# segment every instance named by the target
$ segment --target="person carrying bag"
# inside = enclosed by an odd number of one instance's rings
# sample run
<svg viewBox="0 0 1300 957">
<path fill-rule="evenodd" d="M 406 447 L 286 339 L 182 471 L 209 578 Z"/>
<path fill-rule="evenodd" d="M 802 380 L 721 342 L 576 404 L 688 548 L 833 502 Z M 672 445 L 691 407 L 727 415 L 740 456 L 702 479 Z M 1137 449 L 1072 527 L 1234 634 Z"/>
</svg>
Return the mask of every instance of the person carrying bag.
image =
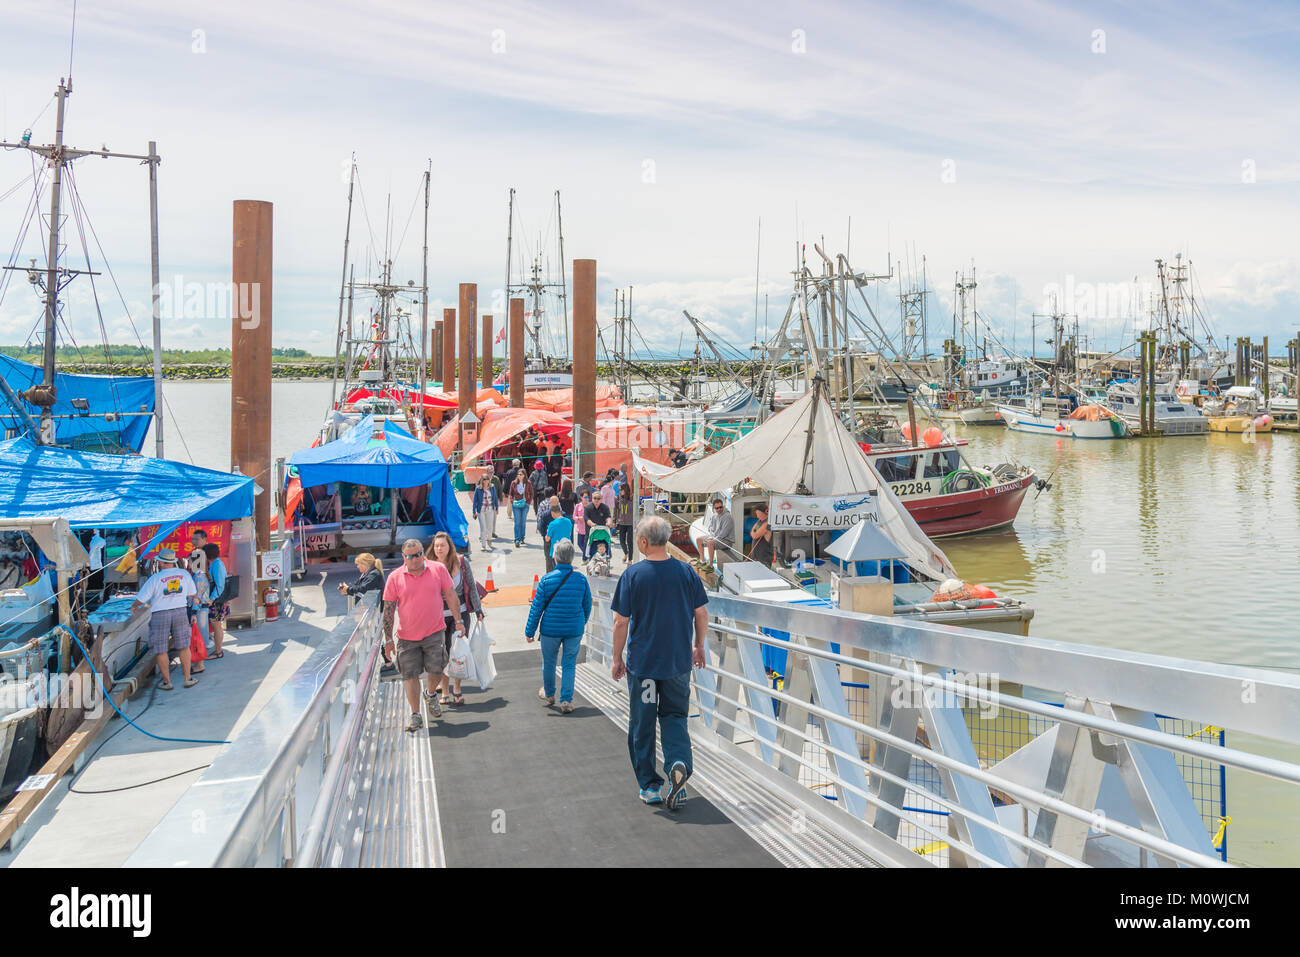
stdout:
<svg viewBox="0 0 1300 957">
<path fill-rule="evenodd" d="M 525 629 L 526 640 L 531 643 L 540 630 L 543 664 L 543 684 L 538 693 L 539 698 L 548 706 L 556 703 L 555 670 L 557 656 L 561 658 L 562 673 L 559 694 L 559 710 L 565 714 L 572 713 L 576 666 L 586 625 L 592 610 L 591 590 L 585 576 L 574 574 L 573 561 L 576 548 L 570 538 L 561 538 L 554 545 L 555 568 L 539 582 L 530 610 Z"/>
</svg>

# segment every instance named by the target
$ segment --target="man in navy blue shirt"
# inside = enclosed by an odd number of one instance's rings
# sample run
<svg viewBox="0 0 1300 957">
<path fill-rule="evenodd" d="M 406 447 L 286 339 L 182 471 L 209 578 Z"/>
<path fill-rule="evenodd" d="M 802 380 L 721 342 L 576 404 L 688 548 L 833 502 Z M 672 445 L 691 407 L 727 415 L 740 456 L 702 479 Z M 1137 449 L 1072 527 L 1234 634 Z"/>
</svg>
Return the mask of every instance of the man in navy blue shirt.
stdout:
<svg viewBox="0 0 1300 957">
<path fill-rule="evenodd" d="M 628 735 L 629 754 L 640 786 L 640 797 L 646 804 L 666 803 L 671 810 L 679 810 L 686 798 L 684 786 L 692 771 L 691 748 L 687 723 L 689 708 L 691 667 L 704 668 L 708 622 L 707 597 L 700 578 L 689 565 L 667 555 L 670 527 L 664 519 L 651 516 L 642 519 L 635 530 L 637 547 L 645 559 L 630 566 L 620 575 L 613 599 L 614 624 L 612 677 L 617 681 L 627 675 L 630 709 Z M 662 742 L 665 769 L 670 787 L 666 798 L 660 794 L 665 780 L 656 770 L 656 717 Z"/>
</svg>

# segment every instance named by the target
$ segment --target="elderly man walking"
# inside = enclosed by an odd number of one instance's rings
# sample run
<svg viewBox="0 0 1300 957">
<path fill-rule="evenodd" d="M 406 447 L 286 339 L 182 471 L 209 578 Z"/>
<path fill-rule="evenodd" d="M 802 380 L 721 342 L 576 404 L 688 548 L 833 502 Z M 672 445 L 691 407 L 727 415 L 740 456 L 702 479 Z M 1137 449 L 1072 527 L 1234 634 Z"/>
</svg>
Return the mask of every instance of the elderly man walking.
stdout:
<svg viewBox="0 0 1300 957">
<path fill-rule="evenodd" d="M 158 569 L 141 587 L 132 607 L 149 607 L 151 612 L 148 641 L 150 649 L 155 655 L 157 669 L 160 676 L 158 687 L 164 690 L 171 690 L 169 650 L 177 651 L 184 679 L 184 687 L 189 688 L 197 684 L 197 679 L 192 677 L 190 654 L 191 631 L 187 610 L 188 600 L 197 593 L 196 585 L 189 571 L 178 566 L 175 550 L 161 549 L 158 555 Z"/>
<path fill-rule="evenodd" d="M 395 629 L 398 642 L 396 658 L 411 713 L 405 731 L 414 732 L 422 728 L 420 674 L 427 675 L 423 696 L 430 720 L 442 716 L 437 691 L 446 663 L 444 605 L 454 618 L 456 633 L 463 633 L 459 602 L 452 579 L 445 566 L 441 562 L 427 563 L 421 541 L 413 538 L 405 541 L 402 548 L 403 565 L 388 575 L 383 594 L 383 622 L 386 653 L 391 660 L 394 650 L 393 634 Z"/>
<path fill-rule="evenodd" d="M 670 810 L 678 810 L 686 800 L 685 783 L 692 771 L 691 748 L 687 723 L 690 693 L 690 670 L 705 665 L 705 642 L 708 626 L 707 597 L 698 574 L 687 564 L 666 553 L 671 528 L 663 518 L 649 516 L 641 520 L 635 531 L 637 547 L 645 559 L 628 567 L 620 577 L 613 598 L 614 626 L 612 678 L 617 681 L 627 676 L 630 708 L 628 734 L 629 755 L 640 787 L 640 799 L 647 804 L 667 803 Z M 656 718 L 661 739 L 669 788 L 666 798 L 661 793 L 665 780 L 656 770 Z"/>
</svg>

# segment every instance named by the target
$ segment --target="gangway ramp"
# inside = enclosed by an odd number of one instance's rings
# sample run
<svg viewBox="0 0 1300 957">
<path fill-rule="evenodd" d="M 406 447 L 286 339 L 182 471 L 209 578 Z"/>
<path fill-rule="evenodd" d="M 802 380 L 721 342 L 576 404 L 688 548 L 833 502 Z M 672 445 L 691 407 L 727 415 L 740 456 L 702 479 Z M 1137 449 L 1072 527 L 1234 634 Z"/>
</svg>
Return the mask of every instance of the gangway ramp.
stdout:
<svg viewBox="0 0 1300 957">
<path fill-rule="evenodd" d="M 446 864 L 453 867 L 776 866 L 779 861 L 691 784 L 689 800 L 679 812 L 641 804 L 628 753 L 626 734 L 597 706 L 580 694 L 570 715 L 548 707 L 536 696 L 540 682 L 539 655 L 525 651 L 497 655 L 498 682 L 487 694 L 471 694 L 466 706 L 445 708 L 443 718 L 417 736 L 425 739 L 432 752 Z"/>
</svg>

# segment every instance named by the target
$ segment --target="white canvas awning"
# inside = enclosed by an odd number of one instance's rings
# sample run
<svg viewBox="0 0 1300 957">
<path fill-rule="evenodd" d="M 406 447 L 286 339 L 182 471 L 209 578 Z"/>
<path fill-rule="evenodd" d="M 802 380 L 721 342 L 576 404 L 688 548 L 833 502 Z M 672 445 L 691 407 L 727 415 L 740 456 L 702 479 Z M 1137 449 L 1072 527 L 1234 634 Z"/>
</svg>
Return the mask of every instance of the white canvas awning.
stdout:
<svg viewBox="0 0 1300 957">
<path fill-rule="evenodd" d="M 841 423 L 825 398 L 813 390 L 726 448 L 682 468 L 656 476 L 647 470 L 642 473 L 660 489 L 682 493 L 708 493 L 736 486 L 746 481 L 772 492 L 786 494 L 841 495 L 869 491 L 877 492 L 880 509 L 880 528 L 904 553 L 909 563 L 939 579 L 958 577 L 946 555 L 928 539 L 887 484 L 883 482 L 848 430 Z"/>
</svg>

